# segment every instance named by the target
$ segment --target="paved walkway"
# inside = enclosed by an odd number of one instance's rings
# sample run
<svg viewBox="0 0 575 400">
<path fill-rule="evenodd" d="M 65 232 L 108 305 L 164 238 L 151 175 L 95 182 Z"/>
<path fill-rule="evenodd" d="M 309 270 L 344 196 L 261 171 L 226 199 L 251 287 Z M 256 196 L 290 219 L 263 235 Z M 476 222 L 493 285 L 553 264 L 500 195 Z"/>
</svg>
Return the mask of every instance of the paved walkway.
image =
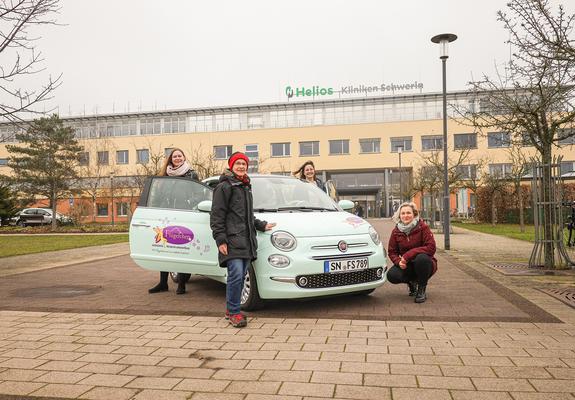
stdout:
<svg viewBox="0 0 575 400">
<path fill-rule="evenodd" d="M 448 322 L 439 315 L 428 321 L 417 320 L 401 321 L 389 317 L 385 320 L 314 317 L 310 318 L 275 318 L 254 313 L 247 329 L 232 329 L 222 317 L 203 315 L 135 315 L 131 314 L 0 311 L 0 395 L 0 399 L 58 398 L 109 399 L 148 399 L 315 400 L 332 398 L 343 399 L 515 399 L 575 399 L 575 310 L 537 290 L 536 286 L 545 282 L 532 277 L 506 277 L 484 265 L 501 245 L 505 255 L 516 251 L 519 243 L 489 236 L 487 242 L 474 232 L 464 237 L 456 232 L 451 241 L 458 250 L 439 255 L 442 269 L 436 277 L 429 302 L 417 306 L 395 285 L 382 286 L 383 302 L 395 302 L 392 311 L 401 306 L 430 311 L 442 307 L 440 282 L 449 271 L 462 271 L 456 281 L 463 286 L 467 280 L 486 288 L 484 293 L 463 290 L 450 296 L 462 300 L 470 296 L 476 305 L 490 303 L 496 295 L 525 315 L 531 322 L 501 322 L 497 314 L 490 320 L 463 322 L 482 308 L 472 308 Z M 1 279 L 0 286 L 18 277 L 32 285 L 43 282 L 45 270 Z M 533 322 L 538 316 L 530 312 L 538 308 L 561 323 Z M 485 245 L 473 252 L 455 240 L 467 241 L 467 246 Z M 51 304 L 54 299 L 36 298 L 36 304 Z M 166 293 L 161 301 L 181 298 L 172 293 Z M 52 275 L 77 266 L 52 269 Z M 378 230 L 385 230 L 387 222 L 377 221 Z M 130 274 L 126 274 L 126 287 L 134 283 Z M 121 257 L 109 259 L 113 267 Z M 505 298 L 510 292 L 515 296 L 513 301 Z M 307 309 L 311 304 L 303 303 L 298 308 Z M 0 309 L 7 309 L 2 297 Z M 102 277 L 108 272 L 101 268 Z"/>
</svg>

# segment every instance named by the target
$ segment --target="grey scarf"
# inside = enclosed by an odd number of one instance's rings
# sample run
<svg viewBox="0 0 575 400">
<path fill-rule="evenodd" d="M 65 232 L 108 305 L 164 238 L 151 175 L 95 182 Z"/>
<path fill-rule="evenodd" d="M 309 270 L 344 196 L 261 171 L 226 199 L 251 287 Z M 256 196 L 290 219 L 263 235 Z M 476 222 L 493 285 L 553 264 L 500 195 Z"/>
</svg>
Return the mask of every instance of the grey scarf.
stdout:
<svg viewBox="0 0 575 400">
<path fill-rule="evenodd" d="M 397 223 L 397 228 L 402 232 L 407 235 L 408 235 L 419 222 L 419 216 L 417 216 L 408 224 L 407 225 L 402 223 L 401 221 Z"/>
</svg>

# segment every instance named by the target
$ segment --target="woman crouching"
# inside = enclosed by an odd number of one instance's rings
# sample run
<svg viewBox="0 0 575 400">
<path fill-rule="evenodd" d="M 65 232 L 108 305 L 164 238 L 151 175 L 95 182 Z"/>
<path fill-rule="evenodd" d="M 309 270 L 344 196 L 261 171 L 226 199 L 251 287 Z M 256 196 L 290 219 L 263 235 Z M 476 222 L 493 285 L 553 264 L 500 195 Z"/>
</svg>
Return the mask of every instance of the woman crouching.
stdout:
<svg viewBox="0 0 575 400">
<path fill-rule="evenodd" d="M 390 236 L 388 247 L 388 256 L 394 264 L 387 273 L 387 280 L 393 284 L 406 283 L 409 288 L 409 296 L 415 296 L 415 303 L 426 302 L 426 289 L 429 278 L 437 271 L 437 261 L 434 257 L 436 246 L 433 234 L 428 226 L 419 217 L 418 211 L 414 203 L 402 203 L 395 216 L 397 223 Z"/>
</svg>

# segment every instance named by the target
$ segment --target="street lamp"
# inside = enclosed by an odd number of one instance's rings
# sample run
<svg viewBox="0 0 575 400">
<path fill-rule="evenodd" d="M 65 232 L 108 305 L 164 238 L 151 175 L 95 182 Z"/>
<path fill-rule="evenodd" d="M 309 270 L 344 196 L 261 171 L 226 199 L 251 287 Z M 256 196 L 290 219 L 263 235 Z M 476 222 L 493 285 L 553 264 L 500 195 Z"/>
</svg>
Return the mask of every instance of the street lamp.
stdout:
<svg viewBox="0 0 575 400">
<path fill-rule="evenodd" d="M 453 34 L 446 33 L 437 35 L 431 38 L 431 41 L 440 45 L 440 58 L 442 62 L 443 100 L 443 134 L 444 178 L 444 224 L 443 228 L 444 234 L 444 246 L 445 250 L 450 250 L 450 203 L 448 177 L 447 130 L 447 111 L 446 88 L 446 61 L 448 57 L 448 44 L 456 40 L 457 36 Z"/>
<path fill-rule="evenodd" d="M 402 169 L 401 157 L 403 149 L 403 148 L 404 147 L 400 146 L 396 148 L 399 156 L 399 200 L 401 205 L 403 203 L 402 194 L 402 172 L 401 167 Z"/>
<path fill-rule="evenodd" d="M 115 225 L 114 216 L 114 188 L 113 184 L 114 176 L 114 172 L 110 172 L 110 181 L 111 201 L 111 221 L 112 225 Z"/>
</svg>

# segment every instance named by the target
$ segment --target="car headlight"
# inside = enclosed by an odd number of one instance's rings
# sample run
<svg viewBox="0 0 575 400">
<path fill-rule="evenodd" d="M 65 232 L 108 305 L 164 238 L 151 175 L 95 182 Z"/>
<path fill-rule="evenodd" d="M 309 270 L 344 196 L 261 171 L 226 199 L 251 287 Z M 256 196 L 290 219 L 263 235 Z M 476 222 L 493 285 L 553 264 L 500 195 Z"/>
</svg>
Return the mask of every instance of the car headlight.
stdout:
<svg viewBox="0 0 575 400">
<path fill-rule="evenodd" d="M 370 226 L 368 230 L 368 232 L 374 244 L 379 245 L 381 241 L 380 240 L 379 235 L 375 229 L 374 230 L 373 226 Z"/>
<path fill-rule="evenodd" d="M 274 246 L 278 249 L 284 251 L 291 251 L 295 249 L 297 245 L 297 242 L 294 236 L 287 232 L 283 231 L 275 231 L 271 236 L 271 241 Z"/>
<path fill-rule="evenodd" d="M 278 268 L 284 268 L 288 266 L 289 266 L 290 262 L 289 258 L 283 255 L 279 254 L 273 254 L 268 257 L 268 261 L 271 266 Z"/>
</svg>

